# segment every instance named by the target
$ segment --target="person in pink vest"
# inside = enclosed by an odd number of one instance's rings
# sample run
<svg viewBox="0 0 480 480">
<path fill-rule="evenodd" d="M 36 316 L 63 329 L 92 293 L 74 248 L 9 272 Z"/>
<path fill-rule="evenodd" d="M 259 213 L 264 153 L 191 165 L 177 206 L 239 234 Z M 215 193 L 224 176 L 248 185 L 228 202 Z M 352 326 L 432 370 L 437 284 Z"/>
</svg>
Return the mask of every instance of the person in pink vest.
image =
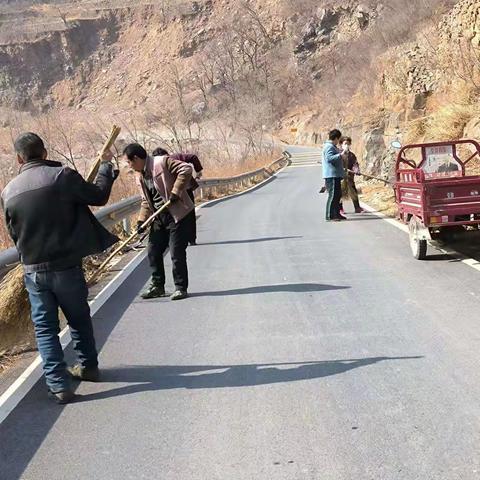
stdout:
<svg viewBox="0 0 480 480">
<path fill-rule="evenodd" d="M 175 290 L 170 298 L 177 301 L 188 297 L 188 274 L 186 250 L 188 245 L 190 226 L 187 218 L 195 207 L 187 192 L 192 178 L 193 167 L 189 164 L 166 155 L 150 157 L 141 145 L 133 143 L 124 148 L 123 155 L 131 167 L 137 174 L 137 183 L 140 189 L 143 199 L 137 223 L 137 231 L 142 234 L 141 225 L 168 200 L 172 205 L 163 213 L 159 215 L 150 228 L 148 247 L 148 256 L 152 273 L 150 285 L 140 296 L 145 299 L 156 298 L 166 296 L 165 287 L 164 253 L 169 247 L 172 261 L 172 267 Z"/>
</svg>

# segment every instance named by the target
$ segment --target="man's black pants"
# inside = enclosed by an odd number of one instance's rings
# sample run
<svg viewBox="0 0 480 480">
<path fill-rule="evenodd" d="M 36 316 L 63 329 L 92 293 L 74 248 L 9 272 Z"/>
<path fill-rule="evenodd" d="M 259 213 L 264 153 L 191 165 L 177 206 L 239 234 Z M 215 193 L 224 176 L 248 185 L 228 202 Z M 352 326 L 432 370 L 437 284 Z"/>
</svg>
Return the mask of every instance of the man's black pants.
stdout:
<svg viewBox="0 0 480 480">
<path fill-rule="evenodd" d="M 188 241 L 194 243 L 196 242 L 197 235 L 196 220 L 196 216 L 195 207 L 187 216 L 189 224 L 190 224 L 189 231 Z M 195 201 L 194 192 L 188 188 L 187 193 L 194 204 L 195 206 Z"/>
<path fill-rule="evenodd" d="M 342 178 L 325 178 L 326 187 L 328 192 L 328 197 L 326 209 L 326 219 L 329 220 L 335 219 L 340 217 L 340 205 L 342 194 L 341 188 L 341 184 Z"/>
<path fill-rule="evenodd" d="M 186 250 L 188 245 L 189 235 L 189 222 L 187 216 L 176 224 L 169 212 L 160 217 L 159 221 L 155 221 L 152 226 L 149 233 L 148 254 L 149 261 L 152 271 L 152 283 L 161 287 L 165 286 L 164 253 L 169 246 L 172 262 L 172 268 L 173 278 L 176 289 L 186 291 L 188 288 L 188 274 Z"/>
</svg>

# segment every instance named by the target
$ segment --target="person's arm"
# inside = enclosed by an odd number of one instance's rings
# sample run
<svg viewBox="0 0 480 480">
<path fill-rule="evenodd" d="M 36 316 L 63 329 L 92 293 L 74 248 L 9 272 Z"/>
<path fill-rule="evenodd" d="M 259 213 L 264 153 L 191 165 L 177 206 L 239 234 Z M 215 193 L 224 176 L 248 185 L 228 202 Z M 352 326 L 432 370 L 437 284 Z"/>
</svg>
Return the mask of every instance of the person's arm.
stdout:
<svg viewBox="0 0 480 480">
<path fill-rule="evenodd" d="M 197 174 L 201 173 L 203 171 L 203 167 L 197 155 L 192 155 L 191 158 L 190 162 L 193 166 L 194 169 Z"/>
<path fill-rule="evenodd" d="M 77 172 L 67 167 L 65 167 L 59 177 L 59 181 L 63 182 L 65 189 L 73 198 L 74 202 L 81 204 L 95 206 L 104 206 L 108 201 L 115 178 L 116 179 L 112 163 L 104 162 L 100 166 L 96 179 L 94 183 L 89 183 Z"/>
<path fill-rule="evenodd" d="M 188 163 L 181 161 L 168 157 L 166 161 L 166 166 L 169 172 L 175 176 L 176 180 L 172 189 L 171 194 L 178 197 L 185 191 L 189 184 L 192 177 L 193 171 L 193 167 Z"/>
<path fill-rule="evenodd" d="M 0 209 L 3 211 L 5 220 L 5 224 L 8 232 L 11 238 L 16 245 L 18 238 L 18 237 L 14 231 L 12 226 L 11 223 L 11 218 L 4 202 L 3 197 L 4 196 L 0 195 Z"/>
<path fill-rule="evenodd" d="M 328 163 L 335 164 L 340 160 L 343 158 L 342 153 L 336 152 L 336 148 L 332 145 L 332 147 L 328 148 L 326 152 L 326 160 Z"/>
<path fill-rule="evenodd" d="M 349 170 L 355 171 L 356 170 L 360 170 L 358 162 L 356 155 L 352 152 L 350 152 L 349 155 L 348 166 Z"/>
<path fill-rule="evenodd" d="M 139 213 L 137 220 L 137 223 L 144 223 L 153 213 L 148 202 L 143 193 L 142 194 L 142 200 Z"/>
<path fill-rule="evenodd" d="M 144 189 L 142 185 L 142 178 L 140 173 L 136 173 L 135 176 L 136 183 L 141 195 L 142 200 L 139 212 L 137 219 L 137 232 L 142 234 L 142 230 L 140 230 L 140 226 L 154 213 L 151 208 L 150 204 L 147 199 Z"/>
<path fill-rule="evenodd" d="M 18 237 L 13 229 L 11 222 L 11 219 L 7 209 L 4 209 L 5 223 L 9 235 L 15 244 L 17 243 Z M 4 208 L 3 205 L 3 201 L 0 200 L 2 204 L 2 209 Z"/>
</svg>

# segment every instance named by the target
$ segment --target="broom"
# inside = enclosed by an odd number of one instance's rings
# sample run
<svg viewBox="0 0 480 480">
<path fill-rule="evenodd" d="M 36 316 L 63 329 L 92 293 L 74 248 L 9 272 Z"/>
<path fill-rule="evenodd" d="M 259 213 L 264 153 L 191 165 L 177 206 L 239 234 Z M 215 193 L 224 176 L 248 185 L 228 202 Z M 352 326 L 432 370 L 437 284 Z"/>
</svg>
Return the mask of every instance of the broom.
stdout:
<svg viewBox="0 0 480 480">
<path fill-rule="evenodd" d="M 24 282 L 24 274 L 22 266 L 18 265 L 8 273 L 0 283 L 0 336 L 6 339 L 6 332 L 11 329 L 12 325 L 25 324 L 30 315 L 30 304 Z M 112 147 L 120 132 L 120 128 L 114 125 L 110 134 L 91 169 L 86 179 L 91 184 L 95 179 L 102 160 L 103 154 Z M 31 329 L 31 323 L 28 324 Z"/>
<path fill-rule="evenodd" d="M 122 251 L 122 249 L 138 235 L 138 231 L 135 231 L 112 252 L 108 257 L 97 269 L 89 279 L 88 284 L 89 286 L 93 284 L 115 256 Z M 164 211 L 172 204 L 168 201 L 163 205 L 154 213 L 141 225 L 141 229 L 144 230 L 150 226 L 153 221 Z"/>
<path fill-rule="evenodd" d="M 384 182 L 385 185 L 392 185 L 392 182 L 389 181 L 382 178 L 362 173 L 351 171 L 353 170 L 347 169 L 348 174 L 349 173 L 353 173 L 353 174 L 362 176 L 366 178 L 375 180 L 379 181 Z"/>
</svg>

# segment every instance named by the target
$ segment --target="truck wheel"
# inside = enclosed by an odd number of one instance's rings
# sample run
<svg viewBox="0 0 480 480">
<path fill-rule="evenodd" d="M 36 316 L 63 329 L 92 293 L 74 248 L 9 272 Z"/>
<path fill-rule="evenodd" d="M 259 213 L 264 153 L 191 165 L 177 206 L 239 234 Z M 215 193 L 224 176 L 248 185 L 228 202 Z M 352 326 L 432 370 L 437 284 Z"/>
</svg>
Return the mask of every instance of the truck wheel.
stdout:
<svg viewBox="0 0 480 480">
<path fill-rule="evenodd" d="M 409 224 L 409 232 L 410 246 L 414 257 L 419 260 L 423 260 L 426 258 L 427 248 L 427 240 L 419 238 L 418 231 L 418 225 L 416 217 L 411 217 Z"/>
</svg>

